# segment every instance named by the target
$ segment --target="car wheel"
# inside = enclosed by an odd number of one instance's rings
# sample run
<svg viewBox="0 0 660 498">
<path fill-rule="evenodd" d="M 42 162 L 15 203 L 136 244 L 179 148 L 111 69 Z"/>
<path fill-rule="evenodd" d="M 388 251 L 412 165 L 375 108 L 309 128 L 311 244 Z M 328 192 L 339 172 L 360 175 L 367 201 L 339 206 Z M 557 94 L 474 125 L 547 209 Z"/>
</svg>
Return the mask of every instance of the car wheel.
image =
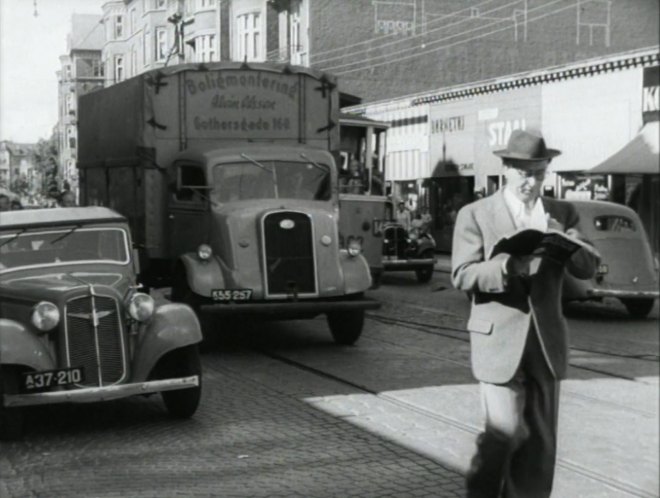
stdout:
<svg viewBox="0 0 660 498">
<path fill-rule="evenodd" d="M 197 375 L 199 380 L 198 386 L 189 388 L 169 391 L 165 391 L 161 393 L 164 403 L 170 415 L 177 418 L 190 418 L 196 411 L 198 407 L 201 395 L 202 376 L 200 356 L 197 345 L 191 345 L 171 352 L 163 359 L 163 363 L 159 366 L 158 377 L 162 379 L 167 379 Z"/>
<path fill-rule="evenodd" d="M 350 310 L 346 311 L 327 312 L 327 321 L 333 338 L 336 343 L 342 345 L 352 345 L 358 340 L 361 335 L 364 323 L 364 310 Z"/>
<path fill-rule="evenodd" d="M 214 344 L 216 335 L 213 330 L 215 322 L 213 316 L 201 311 L 199 306 L 205 301 L 202 297 L 198 295 L 190 288 L 185 271 L 181 270 L 175 273 L 171 294 L 171 300 L 175 302 L 180 302 L 186 304 L 192 308 L 198 318 L 203 338 L 202 347 L 204 351 L 211 349 Z"/>
<path fill-rule="evenodd" d="M 654 304 L 654 299 L 620 299 L 627 309 L 627 310 L 630 315 L 637 318 L 643 318 L 647 316 L 653 308 Z"/>
<path fill-rule="evenodd" d="M 0 440 L 5 441 L 11 441 L 20 439 L 23 435 L 24 427 L 23 409 L 16 407 L 4 407 L 3 398 L 4 393 L 18 393 L 18 381 L 19 377 L 18 372 L 14 369 L 4 367 L 0 369 Z"/>
<path fill-rule="evenodd" d="M 434 268 L 433 264 L 426 267 L 415 270 L 416 275 L 418 282 L 423 283 L 428 283 L 432 279 Z M 424 251 L 421 255 L 421 259 L 433 258 L 433 251 Z"/>
</svg>

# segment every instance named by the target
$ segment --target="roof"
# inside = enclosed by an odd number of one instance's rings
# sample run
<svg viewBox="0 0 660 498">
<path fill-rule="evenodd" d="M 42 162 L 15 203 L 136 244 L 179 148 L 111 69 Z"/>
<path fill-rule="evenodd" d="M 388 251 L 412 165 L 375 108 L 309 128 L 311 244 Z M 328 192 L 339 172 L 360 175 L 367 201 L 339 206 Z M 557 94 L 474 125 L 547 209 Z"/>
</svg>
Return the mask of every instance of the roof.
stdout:
<svg viewBox="0 0 660 498">
<path fill-rule="evenodd" d="M 589 173 L 610 174 L 660 174 L 660 123 L 657 121 L 645 124 L 640 132 L 627 144 L 617 152 L 598 165 L 588 170 Z"/>
<path fill-rule="evenodd" d="M 346 113 L 341 112 L 340 115 L 340 125 L 344 124 L 348 125 L 361 126 L 366 126 L 371 125 L 377 128 L 389 128 L 389 123 L 387 122 L 374 120 L 369 118 L 358 115 Z"/>
<path fill-rule="evenodd" d="M 622 204 L 608 201 L 590 200 L 567 200 L 570 204 L 574 205 L 579 215 L 583 218 L 588 215 L 592 216 L 597 215 L 609 214 L 611 215 L 624 214 L 636 220 L 638 216 L 634 210 L 627 206 Z"/>
<path fill-rule="evenodd" d="M 29 209 L 0 212 L 0 227 L 3 229 L 14 227 L 60 225 L 83 223 L 123 222 L 127 220 L 122 215 L 106 207 L 92 206 L 88 207 L 53 208 L 35 209 Z"/>
</svg>

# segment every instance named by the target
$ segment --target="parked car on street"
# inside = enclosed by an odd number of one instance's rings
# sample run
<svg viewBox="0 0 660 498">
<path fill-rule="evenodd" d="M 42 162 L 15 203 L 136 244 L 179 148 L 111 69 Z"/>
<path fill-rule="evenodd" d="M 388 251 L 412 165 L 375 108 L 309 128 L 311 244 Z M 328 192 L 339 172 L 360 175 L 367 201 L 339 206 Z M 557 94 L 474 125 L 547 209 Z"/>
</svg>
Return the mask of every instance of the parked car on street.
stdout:
<svg viewBox="0 0 660 498">
<path fill-rule="evenodd" d="M 435 261 L 435 241 L 429 233 L 418 228 L 412 228 L 408 231 L 402 224 L 392 221 L 387 221 L 383 227 L 383 263 L 384 271 L 415 271 L 418 281 L 424 283 L 431 280 L 433 273 Z"/>
<path fill-rule="evenodd" d="M 602 259 L 596 275 L 591 280 L 579 280 L 567 275 L 564 284 L 563 296 L 565 301 L 576 300 L 599 300 L 606 297 L 617 297 L 625 306 L 630 314 L 635 317 L 645 317 L 652 310 L 655 300 L 659 297 L 658 260 L 653 256 L 647 235 L 639 217 L 632 209 L 619 204 L 601 201 L 570 201 L 576 208 L 580 216 L 579 230 L 589 239 L 601 255 Z"/>
<path fill-rule="evenodd" d="M 156 306 L 152 297 L 139 291 L 136 281 L 137 268 L 127 219 L 104 206 L 13 211 L 0 213 L 0 439 L 15 439 L 23 433 L 22 406 L 103 401 L 135 395 L 161 394 L 167 410 L 175 417 L 191 417 L 197 409 L 201 390 L 201 373 L 198 345 L 202 338 L 198 320 L 191 308 L 183 304 L 168 304 Z"/>
</svg>

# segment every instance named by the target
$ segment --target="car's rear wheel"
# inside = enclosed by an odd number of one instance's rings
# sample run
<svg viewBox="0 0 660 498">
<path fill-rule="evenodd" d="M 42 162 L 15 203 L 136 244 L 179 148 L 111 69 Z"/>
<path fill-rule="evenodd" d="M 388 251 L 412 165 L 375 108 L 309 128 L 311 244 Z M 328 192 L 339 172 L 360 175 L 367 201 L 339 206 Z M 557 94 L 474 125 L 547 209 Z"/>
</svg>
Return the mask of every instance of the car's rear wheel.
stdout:
<svg viewBox="0 0 660 498">
<path fill-rule="evenodd" d="M 201 396 L 202 375 L 199 351 L 197 345 L 191 345 L 168 353 L 159 366 L 158 371 L 158 377 L 162 379 L 168 379 L 182 377 L 186 377 L 196 375 L 199 381 L 198 386 L 184 389 L 169 391 L 165 391 L 161 393 L 165 405 L 171 416 L 178 418 L 190 418 L 197 411 Z"/>
<path fill-rule="evenodd" d="M 18 392 L 19 373 L 16 369 L 9 367 L 0 367 L 0 440 L 5 441 L 11 441 L 20 439 L 23 435 L 24 429 L 24 424 L 23 409 L 16 407 L 8 407 L 4 406 L 3 397 L 5 393 L 10 394 L 14 394 Z"/>
<path fill-rule="evenodd" d="M 630 315 L 637 318 L 643 318 L 647 316 L 653 308 L 654 304 L 654 299 L 650 298 L 643 298 L 641 299 L 621 299 L 627 310 Z"/>
<path fill-rule="evenodd" d="M 353 345 L 359 338 L 362 332 L 364 323 L 364 310 L 348 310 L 344 311 L 327 312 L 327 321 L 333 338 L 336 343 L 342 345 Z"/>
</svg>

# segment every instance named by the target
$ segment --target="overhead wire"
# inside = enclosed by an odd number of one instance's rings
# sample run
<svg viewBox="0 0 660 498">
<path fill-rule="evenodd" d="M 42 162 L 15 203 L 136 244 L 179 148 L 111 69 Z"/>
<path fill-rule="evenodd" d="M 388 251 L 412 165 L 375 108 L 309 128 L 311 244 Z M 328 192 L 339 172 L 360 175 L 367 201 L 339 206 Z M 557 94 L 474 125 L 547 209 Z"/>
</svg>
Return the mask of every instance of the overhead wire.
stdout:
<svg viewBox="0 0 660 498">
<path fill-rule="evenodd" d="M 321 55 L 348 49 L 371 43 L 378 42 L 385 39 L 400 36 L 400 34 L 395 32 L 380 36 L 369 38 L 369 39 L 343 46 L 317 52 L 311 56 L 312 59 Z M 421 23 L 421 27 L 423 28 L 427 27 L 427 25 L 441 21 L 446 17 L 452 17 L 457 16 L 461 12 L 466 11 L 483 6 L 496 0 L 485 0 L 484 2 L 447 14 L 439 14 L 439 18 Z M 517 3 L 525 0 L 516 0 Z M 404 40 L 396 40 L 400 42 Z M 405 39 L 407 40 L 411 38 L 410 37 Z M 333 57 L 327 59 L 332 59 Z"/>
<path fill-rule="evenodd" d="M 392 59 L 390 57 L 399 53 L 409 52 L 420 48 L 418 47 L 413 47 L 393 53 L 379 55 L 372 57 L 366 60 L 372 60 L 385 58 L 389 59 L 384 61 L 364 64 L 365 60 L 334 66 L 325 67 L 324 70 L 331 71 L 338 75 L 351 73 L 409 59 L 432 53 L 449 48 L 478 39 L 511 29 L 513 26 L 505 26 L 505 27 L 476 35 L 463 40 L 433 48 L 429 50 L 425 50 L 412 54 Z M 566 10 L 575 8 L 575 3 L 532 18 L 528 18 L 525 23 L 529 23 L 553 15 Z M 432 45 L 441 41 L 463 35 L 468 32 L 477 31 L 493 26 L 503 21 L 497 21 L 485 26 L 481 26 L 480 28 L 442 39 L 427 43 L 426 45 Z M 550 6 L 566 0 L 555 0 L 538 7 L 527 12 L 529 12 Z M 344 67 L 357 65 L 356 64 L 362 65 L 358 68 L 339 70 Z"/>
</svg>

